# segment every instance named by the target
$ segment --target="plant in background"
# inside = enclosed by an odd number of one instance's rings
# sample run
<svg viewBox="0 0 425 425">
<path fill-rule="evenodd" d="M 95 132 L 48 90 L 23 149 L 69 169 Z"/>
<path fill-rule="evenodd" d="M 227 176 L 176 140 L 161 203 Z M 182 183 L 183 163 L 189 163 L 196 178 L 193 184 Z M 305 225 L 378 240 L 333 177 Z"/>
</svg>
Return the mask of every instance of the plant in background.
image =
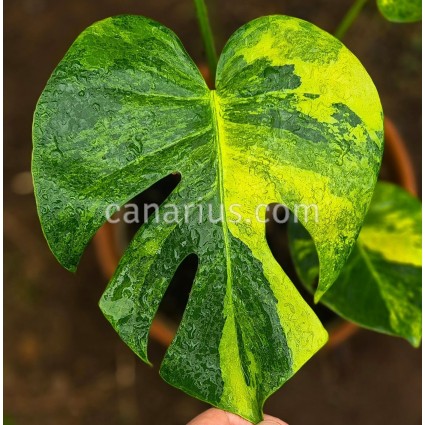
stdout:
<svg viewBox="0 0 425 425">
<path fill-rule="evenodd" d="M 380 11 L 384 17 L 390 21 L 403 23 L 408 22 L 413 22 L 420 21 L 422 17 L 422 10 L 421 6 L 422 0 L 377 0 L 377 4 Z"/>
<path fill-rule="evenodd" d="M 404 23 L 420 21 L 422 16 L 421 0 L 377 0 L 377 6 L 383 16 L 389 21 L 399 23 Z M 356 0 L 350 8 L 338 26 L 335 32 L 335 37 L 342 39 L 347 31 L 355 21 L 368 0 Z"/>
<path fill-rule="evenodd" d="M 339 315 L 363 327 L 407 339 L 414 346 L 419 346 L 421 339 L 421 268 L 422 264 L 421 239 L 421 205 L 418 200 L 399 187 L 388 183 L 378 182 L 372 201 L 359 236 L 351 254 L 339 276 L 327 293 L 321 298 L 321 302 Z M 314 292 L 319 270 L 319 264 L 313 241 L 303 227 L 296 223 L 290 222 L 289 231 L 292 254 L 301 281 L 310 292 Z"/>
<path fill-rule="evenodd" d="M 405 337 L 417 346 L 420 338 L 419 266 L 420 204 L 393 186 L 379 185 L 370 212 L 366 215 L 379 171 L 383 147 L 383 114 L 375 86 L 359 61 L 340 41 L 308 22 L 282 15 L 258 18 L 237 30 L 226 44 L 218 63 L 204 3 L 195 1 L 216 89 L 210 90 L 176 36 L 161 24 L 140 16 L 118 16 L 93 24 L 78 37 L 50 78 L 35 110 L 33 133 L 33 174 L 39 217 L 51 250 L 65 268 L 74 271 L 88 242 L 106 220 L 105 212 L 113 205 L 118 208 L 168 174 L 179 172 L 183 179 L 166 200 L 176 208 L 176 219 L 171 223 L 149 219 L 133 239 L 100 301 L 100 308 L 124 341 L 146 363 L 148 332 L 160 302 L 178 265 L 191 253 L 198 255 L 199 265 L 186 310 L 176 336 L 166 354 L 159 373 L 167 382 L 202 400 L 256 422 L 261 421 L 263 401 L 293 375 L 326 341 L 328 333 L 271 254 L 265 236 L 264 223 L 257 218 L 258 205 L 284 204 L 293 212 L 298 205 L 317 205 L 319 220 L 311 220 L 308 214 L 297 217 L 303 226 L 291 228 L 291 247 L 302 279 L 315 296 L 345 317 L 367 327 Z M 218 221 L 197 212 L 208 204 Z M 228 211 L 238 204 L 241 219 L 235 222 Z M 388 240 L 401 243 L 397 252 L 389 249 Z M 361 274 L 360 285 L 344 265 Z M 360 239 L 356 240 L 366 216 Z"/>
</svg>

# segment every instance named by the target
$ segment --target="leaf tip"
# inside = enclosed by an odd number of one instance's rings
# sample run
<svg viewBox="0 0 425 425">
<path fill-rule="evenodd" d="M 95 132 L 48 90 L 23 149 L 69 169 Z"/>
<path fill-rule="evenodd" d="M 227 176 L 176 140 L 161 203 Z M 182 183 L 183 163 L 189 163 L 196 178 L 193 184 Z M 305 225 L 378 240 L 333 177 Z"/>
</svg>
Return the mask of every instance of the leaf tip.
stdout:
<svg viewBox="0 0 425 425">
<path fill-rule="evenodd" d="M 314 295 L 314 303 L 317 304 L 318 304 L 325 292 L 326 291 L 320 290 L 322 289 L 317 289 Z"/>
<path fill-rule="evenodd" d="M 61 262 L 61 264 L 64 268 L 70 272 L 75 274 L 77 271 L 77 265 L 73 264 L 65 264 Z"/>
<path fill-rule="evenodd" d="M 407 339 L 410 344 L 415 348 L 419 348 L 421 344 L 421 335 L 417 336 L 412 336 L 408 338 Z"/>
</svg>

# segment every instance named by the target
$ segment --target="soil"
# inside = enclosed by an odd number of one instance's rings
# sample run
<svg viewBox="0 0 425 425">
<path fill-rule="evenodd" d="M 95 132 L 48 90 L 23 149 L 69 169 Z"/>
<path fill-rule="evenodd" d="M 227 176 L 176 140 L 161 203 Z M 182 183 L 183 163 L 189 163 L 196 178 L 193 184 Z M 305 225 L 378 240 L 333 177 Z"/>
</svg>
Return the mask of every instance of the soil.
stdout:
<svg viewBox="0 0 425 425">
<path fill-rule="evenodd" d="M 6 0 L 4 4 L 5 34 L 4 200 L 4 318 L 4 410 L 8 423 L 42 425 L 128 424 L 181 425 L 206 408 L 204 404 L 167 385 L 157 374 L 164 349 L 153 342 L 150 347 L 151 368 L 140 362 L 122 342 L 102 316 L 97 303 L 106 283 L 97 267 L 92 246 L 85 253 L 78 272 L 73 275 L 62 269 L 48 250 L 37 219 L 29 176 L 31 152 L 31 125 L 34 106 L 51 72 L 77 35 L 92 22 L 113 15 L 125 13 L 138 13 L 160 21 L 175 31 L 195 61 L 203 61 L 203 51 L 191 0 L 112 1 Z M 293 424 L 313 425 L 418 425 L 421 420 L 421 353 L 402 340 L 362 330 L 337 350 L 320 352 L 280 390 L 267 401 L 265 410 Z M 391 117 L 408 143 L 419 182 L 421 164 L 421 24 L 398 25 L 386 22 L 379 14 L 372 0 L 345 38 L 345 43 L 361 60 L 377 85 L 386 114 Z M 277 13 L 292 15 L 309 20 L 329 31 L 333 31 L 352 0 L 319 0 L 304 2 L 297 0 L 250 0 L 242 2 L 211 1 L 212 15 L 220 49 L 235 29 L 244 23 L 261 15 Z"/>
</svg>

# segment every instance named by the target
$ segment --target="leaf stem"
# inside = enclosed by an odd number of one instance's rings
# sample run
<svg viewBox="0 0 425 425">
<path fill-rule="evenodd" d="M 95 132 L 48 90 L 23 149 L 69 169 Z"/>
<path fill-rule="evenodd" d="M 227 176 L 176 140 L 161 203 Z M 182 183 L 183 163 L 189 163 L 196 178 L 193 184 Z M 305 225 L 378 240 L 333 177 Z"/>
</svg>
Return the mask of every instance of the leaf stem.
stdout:
<svg viewBox="0 0 425 425">
<path fill-rule="evenodd" d="M 194 0 L 195 7 L 199 26 L 204 45 L 208 63 L 212 79 L 214 80 L 217 66 L 217 56 L 215 44 L 213 35 L 208 16 L 207 9 L 204 0 Z"/>
<path fill-rule="evenodd" d="M 339 24 L 334 34 L 335 37 L 341 40 L 354 22 L 365 5 L 368 0 L 356 0 L 347 12 Z"/>
</svg>

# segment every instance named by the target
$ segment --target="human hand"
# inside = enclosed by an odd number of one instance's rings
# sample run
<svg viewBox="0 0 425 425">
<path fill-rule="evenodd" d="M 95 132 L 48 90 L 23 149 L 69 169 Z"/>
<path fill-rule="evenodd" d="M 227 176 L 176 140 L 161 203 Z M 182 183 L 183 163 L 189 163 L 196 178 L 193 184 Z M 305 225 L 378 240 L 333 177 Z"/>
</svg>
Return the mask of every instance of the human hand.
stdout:
<svg viewBox="0 0 425 425">
<path fill-rule="evenodd" d="M 216 408 L 211 408 L 199 415 L 186 425 L 251 425 L 251 423 L 244 419 L 238 416 L 224 411 Z M 274 417 L 268 415 L 264 415 L 264 420 L 257 425 L 289 425 L 284 422 Z"/>
</svg>

